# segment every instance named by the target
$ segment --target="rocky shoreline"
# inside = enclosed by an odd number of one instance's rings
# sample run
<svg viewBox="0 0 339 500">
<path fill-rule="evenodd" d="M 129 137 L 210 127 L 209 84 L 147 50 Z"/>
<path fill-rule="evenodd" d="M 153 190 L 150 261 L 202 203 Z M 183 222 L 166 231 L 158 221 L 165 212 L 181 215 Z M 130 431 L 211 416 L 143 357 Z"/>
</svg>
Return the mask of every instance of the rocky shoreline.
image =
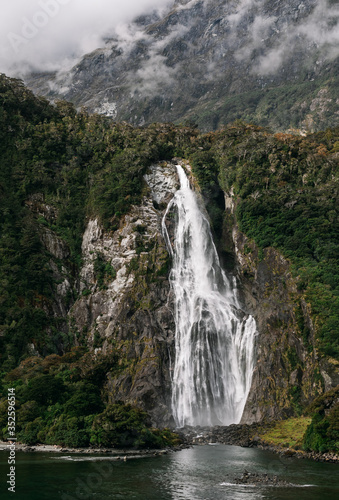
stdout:
<svg viewBox="0 0 339 500">
<path fill-rule="evenodd" d="M 249 472 L 246 470 L 244 470 L 243 474 L 239 477 L 234 478 L 234 483 L 241 485 L 259 485 L 279 487 L 295 486 L 291 483 L 279 478 L 275 475 L 262 474 Z"/>
<path fill-rule="evenodd" d="M 311 452 L 278 446 L 274 446 L 261 439 L 259 435 L 262 431 L 274 426 L 274 422 L 263 425 L 255 423 L 250 425 L 244 424 L 234 424 L 227 426 L 203 427 L 191 427 L 189 426 L 176 430 L 182 442 L 182 444 L 173 448 L 137 450 L 130 449 L 124 450 L 113 448 L 73 448 L 56 445 L 48 445 L 40 444 L 31 446 L 21 443 L 15 443 L 16 451 L 29 452 L 61 453 L 82 454 L 96 454 L 105 455 L 115 460 L 155 456 L 159 456 L 189 448 L 194 445 L 221 444 L 252 448 L 257 448 L 275 453 L 285 458 L 309 459 L 320 462 L 339 463 L 339 456 L 331 452 L 323 453 Z M 4 451 L 8 449 L 9 442 L 0 442 L 0 451 Z"/>
<path fill-rule="evenodd" d="M 181 438 L 186 444 L 195 445 L 202 445 L 215 443 L 245 447 L 252 447 L 257 446 L 259 437 L 257 435 L 262 428 L 262 424 L 253 424 L 249 425 L 245 424 L 234 424 L 227 426 L 201 427 L 200 426 L 194 427 L 187 426 L 183 428 L 178 432 Z M 268 424 L 267 427 L 272 424 Z"/>
<path fill-rule="evenodd" d="M 184 444 L 172 448 L 158 449 L 149 449 L 143 450 L 127 449 L 127 450 L 112 448 L 73 448 L 56 445 L 48 445 L 42 444 L 32 445 L 28 445 L 21 443 L 15 443 L 15 448 L 17 452 L 30 452 L 59 453 L 81 454 L 86 455 L 96 454 L 97 455 L 104 455 L 110 458 L 118 460 L 125 460 L 133 458 L 140 458 L 154 456 L 159 456 L 178 451 L 188 447 L 188 445 Z M 7 451 L 11 442 L 6 442 L 0 441 L 0 451 Z"/>
<path fill-rule="evenodd" d="M 320 462 L 326 462 L 339 463 L 339 456 L 331 452 L 323 453 L 311 452 L 278 446 L 274 446 L 261 439 L 259 435 L 262 431 L 274 426 L 275 422 L 271 422 L 264 425 L 255 423 L 250 425 L 244 424 L 233 424 L 229 426 L 201 427 L 186 427 L 180 430 L 180 434 L 186 445 L 196 445 L 217 444 L 231 445 L 245 447 L 254 447 L 276 453 L 287 458 L 292 457 L 300 459 L 309 459 Z"/>
</svg>

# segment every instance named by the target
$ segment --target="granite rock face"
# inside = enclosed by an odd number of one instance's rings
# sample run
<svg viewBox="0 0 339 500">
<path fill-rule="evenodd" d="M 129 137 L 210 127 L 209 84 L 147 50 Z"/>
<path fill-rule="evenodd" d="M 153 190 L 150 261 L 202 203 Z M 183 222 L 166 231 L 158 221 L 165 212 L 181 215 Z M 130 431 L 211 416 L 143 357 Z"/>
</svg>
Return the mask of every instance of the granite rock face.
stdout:
<svg viewBox="0 0 339 500">
<path fill-rule="evenodd" d="M 47 225 L 52 225 L 55 221 L 57 213 L 55 208 L 45 202 L 44 197 L 42 193 L 35 193 L 28 198 L 25 204 L 36 218 L 40 218 L 44 222 L 39 224 L 38 234 L 41 243 L 45 250 L 48 257 L 48 261 L 47 265 L 54 285 L 54 293 L 42 300 L 42 308 L 48 317 L 52 318 L 57 321 L 59 332 L 67 339 L 69 332 L 68 320 L 67 316 L 69 308 L 73 301 L 74 297 L 74 290 L 76 286 L 76 279 L 73 273 L 70 258 L 70 250 L 66 242 L 52 230 Z M 49 325 L 46 330 L 50 338 L 53 338 L 54 348 L 63 353 L 65 347 L 65 341 L 60 338 L 57 340 L 53 333 L 53 328 Z M 29 344 L 29 352 L 33 355 L 43 354 L 43 352 L 39 353 L 34 343 Z"/>
<path fill-rule="evenodd" d="M 112 230 L 105 230 L 97 218 L 89 219 L 82 238 L 82 266 L 78 268 L 72 264 L 68 244 L 52 230 L 57 213 L 54 208 L 46 204 L 42 194 L 36 193 L 26 201 L 26 205 L 39 221 L 39 237 L 48 258 L 46 264 L 49 268 L 54 285 L 53 295 L 41 305 L 44 311 L 51 320 L 51 325 L 57 322 L 60 340 L 56 341 L 52 326 L 45 330 L 58 353 L 63 354 L 71 345 L 87 347 L 94 366 L 113 351 L 118 354 L 119 369 L 118 374 L 107 365 L 104 390 L 110 402 L 121 401 L 137 405 L 148 412 L 154 425 L 161 427 L 174 424 L 171 412 L 171 362 L 174 352 L 174 338 L 175 330 L 173 304 L 168 277 L 170 269 L 170 259 L 162 233 L 162 221 L 167 205 L 180 185 L 175 162 L 164 162 L 150 167 L 144 177 L 144 195 L 139 206 L 134 206 L 120 221 L 120 226 Z M 34 355 L 44 355 L 31 343 L 28 350 Z"/>
<path fill-rule="evenodd" d="M 159 208 L 162 203 L 164 208 L 177 189 L 178 183 L 175 164 L 152 166 L 145 178 L 147 191 L 140 206 L 136 206 L 121 220 L 119 229 L 111 233 L 103 230 L 97 219 L 89 220 L 82 242 L 83 265 L 79 279 L 79 290 L 81 294 L 69 312 L 69 316 L 72 326 L 82 338 L 77 338 L 78 342 L 86 342 L 94 354 L 106 353 L 112 345 L 121 350 L 127 366 L 119 372 L 119 377 L 108 374 L 107 389 L 111 403 L 119 400 L 131 403 L 136 403 L 150 413 L 154 425 L 162 426 L 171 424 L 170 403 L 171 384 L 169 367 L 172 354 L 175 328 L 173 316 L 173 308 L 168 280 L 169 258 L 161 231 L 163 208 Z M 98 277 L 98 259 L 111 271 L 102 283 Z"/>
</svg>

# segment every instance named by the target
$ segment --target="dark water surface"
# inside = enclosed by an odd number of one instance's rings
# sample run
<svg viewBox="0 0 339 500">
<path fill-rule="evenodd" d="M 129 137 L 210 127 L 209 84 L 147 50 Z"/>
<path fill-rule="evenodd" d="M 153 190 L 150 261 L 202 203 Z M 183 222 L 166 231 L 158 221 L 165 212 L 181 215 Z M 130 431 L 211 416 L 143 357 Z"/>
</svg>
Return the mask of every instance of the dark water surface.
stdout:
<svg viewBox="0 0 339 500">
<path fill-rule="evenodd" d="M 9 471 L 7 452 L 0 452 L 0 500 L 10 499 L 23 500 L 75 499 L 113 500 L 258 500 L 264 499 L 275 500 L 332 500 L 339 499 L 339 464 L 327 464 L 298 459 L 282 459 L 277 455 L 260 450 L 220 445 L 210 446 L 200 446 L 163 456 L 131 459 L 124 461 L 112 461 L 106 456 L 98 456 L 37 453 L 17 453 L 16 472 L 16 494 L 7 491 L 6 475 Z M 292 487 L 245 486 L 234 484 L 234 478 L 241 475 L 245 469 L 253 473 L 269 473 L 294 484 Z"/>
</svg>

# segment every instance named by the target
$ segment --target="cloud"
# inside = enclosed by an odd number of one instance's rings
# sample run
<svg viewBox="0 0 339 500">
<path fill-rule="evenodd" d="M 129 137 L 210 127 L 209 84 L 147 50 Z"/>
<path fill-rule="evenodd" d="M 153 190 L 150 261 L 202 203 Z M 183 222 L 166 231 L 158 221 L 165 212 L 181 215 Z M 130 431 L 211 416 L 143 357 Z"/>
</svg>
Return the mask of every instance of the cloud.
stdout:
<svg viewBox="0 0 339 500">
<path fill-rule="evenodd" d="M 231 28 L 236 28 L 243 19 L 248 16 L 250 10 L 260 5 L 260 0 L 240 0 L 240 2 L 236 7 L 236 11 L 231 14 L 227 16 L 227 18 Z"/>
<path fill-rule="evenodd" d="M 182 10 L 190 9 L 193 5 L 197 3 L 200 0 L 175 0 L 174 4 L 177 12 L 178 12 Z M 202 0 L 204 1 L 206 0 Z"/>
<path fill-rule="evenodd" d="M 158 94 L 164 86 L 170 86 L 174 84 L 175 80 L 174 78 L 176 70 L 166 65 L 166 57 L 160 54 L 152 53 L 149 58 L 136 73 L 135 78 L 131 79 L 131 89 L 138 91 L 139 94 L 143 96 L 151 96 L 154 94 Z"/>
<path fill-rule="evenodd" d="M 139 67 L 129 73 L 128 78 L 129 87 L 132 94 L 137 93 L 142 97 L 161 94 L 164 88 L 175 84 L 177 74 L 180 64 L 170 65 L 167 57 L 164 53 L 164 48 L 168 53 L 168 49 L 171 43 L 181 39 L 189 30 L 189 26 L 179 24 L 172 26 L 171 32 L 160 38 L 156 34 L 149 35 L 145 31 L 136 29 L 135 25 L 131 24 L 129 25 L 123 25 L 118 28 L 116 38 L 117 48 L 121 49 L 124 55 L 125 59 L 129 56 L 129 52 L 135 48 L 136 43 L 140 42 L 144 43 L 145 53 L 138 61 Z"/>
<path fill-rule="evenodd" d="M 254 18 L 252 25 L 250 23 L 248 36 L 250 37 L 250 43 L 248 43 L 243 47 L 236 53 L 236 58 L 239 60 L 245 60 L 250 58 L 252 53 L 257 49 L 261 47 L 268 38 L 272 30 L 272 26 L 273 26 L 277 19 L 275 16 L 265 17 L 259 15 Z"/>
<path fill-rule="evenodd" d="M 305 36 L 310 41 L 323 48 L 328 56 L 335 57 L 339 54 L 339 28 L 338 24 L 339 16 L 339 6 L 331 5 L 329 4 L 328 0 L 319 0 L 313 12 L 308 18 L 306 23 L 302 24 L 300 30 L 300 34 Z"/>
<path fill-rule="evenodd" d="M 10 0 L 1 5 L 0 34 L 0 72 L 5 72 L 10 75 L 22 75 L 29 70 L 50 71 L 72 66 L 76 60 L 85 54 L 103 45 L 103 38 L 113 36 L 117 29 L 140 15 L 149 13 L 156 9 L 163 9 L 173 4 L 173 0 L 28 0 Z"/>
<path fill-rule="evenodd" d="M 273 16 L 263 15 L 264 0 L 241 0 L 232 13 L 226 17 L 231 31 L 231 37 L 235 38 L 239 36 L 238 29 L 242 30 L 242 46 L 236 51 L 235 56 L 237 60 L 251 62 L 252 66 L 252 72 L 263 75 L 275 74 L 291 56 L 296 48 L 311 49 L 311 53 L 315 53 L 315 48 L 322 59 L 328 60 L 339 56 L 339 6 L 331 0 L 319 0 L 315 2 L 301 2 L 297 7 L 289 6 L 281 15 Z"/>
<path fill-rule="evenodd" d="M 124 53 L 125 57 L 128 57 L 129 53 L 133 50 L 138 42 L 146 41 L 151 38 L 146 34 L 144 29 L 140 28 L 133 23 L 124 23 L 119 25 L 118 25 L 115 31 L 115 40 L 118 49 L 119 49 Z"/>
<path fill-rule="evenodd" d="M 260 74 L 271 74 L 276 72 L 291 55 L 296 46 L 311 49 L 312 54 L 317 53 L 319 58 L 325 60 L 329 60 L 339 56 L 339 7 L 331 3 L 327 0 L 318 0 L 317 4 L 309 14 L 303 17 L 302 12 L 298 12 L 298 23 L 288 26 L 278 37 L 272 49 L 268 51 L 260 58 L 257 70 Z"/>
</svg>

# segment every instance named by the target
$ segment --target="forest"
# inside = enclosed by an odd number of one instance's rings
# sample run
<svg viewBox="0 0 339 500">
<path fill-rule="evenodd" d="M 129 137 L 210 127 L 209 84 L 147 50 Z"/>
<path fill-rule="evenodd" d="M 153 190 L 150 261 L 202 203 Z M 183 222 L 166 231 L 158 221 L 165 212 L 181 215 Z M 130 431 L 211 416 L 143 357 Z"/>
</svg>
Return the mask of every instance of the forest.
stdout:
<svg viewBox="0 0 339 500">
<path fill-rule="evenodd" d="M 87 345 L 75 345 L 71 325 L 65 325 L 65 319 L 52 314 L 51 301 L 57 285 L 49 264 L 50 257 L 39 236 L 41 226 L 47 227 L 65 241 L 69 250 L 67 266 L 75 277 L 81 267 L 81 244 L 86 222 L 92 216 L 98 217 L 106 230 L 115 231 L 131 206 L 140 203 L 145 188 L 143 177 L 151 164 L 177 157 L 189 160 L 207 206 L 213 230 L 222 247 L 222 227 L 225 222 L 224 192 L 232 192 L 235 200 L 234 218 L 241 231 L 255 243 L 261 252 L 270 247 L 276 248 L 290 261 L 293 274 L 298 280 L 298 290 L 310 306 L 316 338 L 312 344 L 309 330 L 300 316 L 300 329 L 305 345 L 316 350 L 319 356 L 339 360 L 339 127 L 307 135 L 277 133 L 255 125 L 237 121 L 216 132 L 202 133 L 191 124 L 174 125 L 169 123 L 137 127 L 74 108 L 72 104 L 62 101 L 51 104 L 45 99 L 36 97 L 19 81 L 0 75 L 0 375 L 1 381 L 0 438 L 6 436 L 7 388 L 16 387 L 18 438 L 28 444 L 43 442 L 50 444 L 153 447 L 176 444 L 179 438 L 169 430 L 152 429 L 146 412 L 121 402 L 109 403 L 104 384 L 107 371 L 119 371 L 125 361 L 116 349 L 94 361 Z M 339 451 L 339 434 L 337 394 L 334 389 L 325 399 L 321 395 L 306 412 L 314 417 L 304 439 L 305 449 Z M 98 258 L 95 271 L 102 287 L 114 270 Z M 32 209 L 41 200 L 52 209 L 48 219 Z M 67 308 L 76 300 L 77 290 L 75 286 L 68 298 Z"/>
</svg>

